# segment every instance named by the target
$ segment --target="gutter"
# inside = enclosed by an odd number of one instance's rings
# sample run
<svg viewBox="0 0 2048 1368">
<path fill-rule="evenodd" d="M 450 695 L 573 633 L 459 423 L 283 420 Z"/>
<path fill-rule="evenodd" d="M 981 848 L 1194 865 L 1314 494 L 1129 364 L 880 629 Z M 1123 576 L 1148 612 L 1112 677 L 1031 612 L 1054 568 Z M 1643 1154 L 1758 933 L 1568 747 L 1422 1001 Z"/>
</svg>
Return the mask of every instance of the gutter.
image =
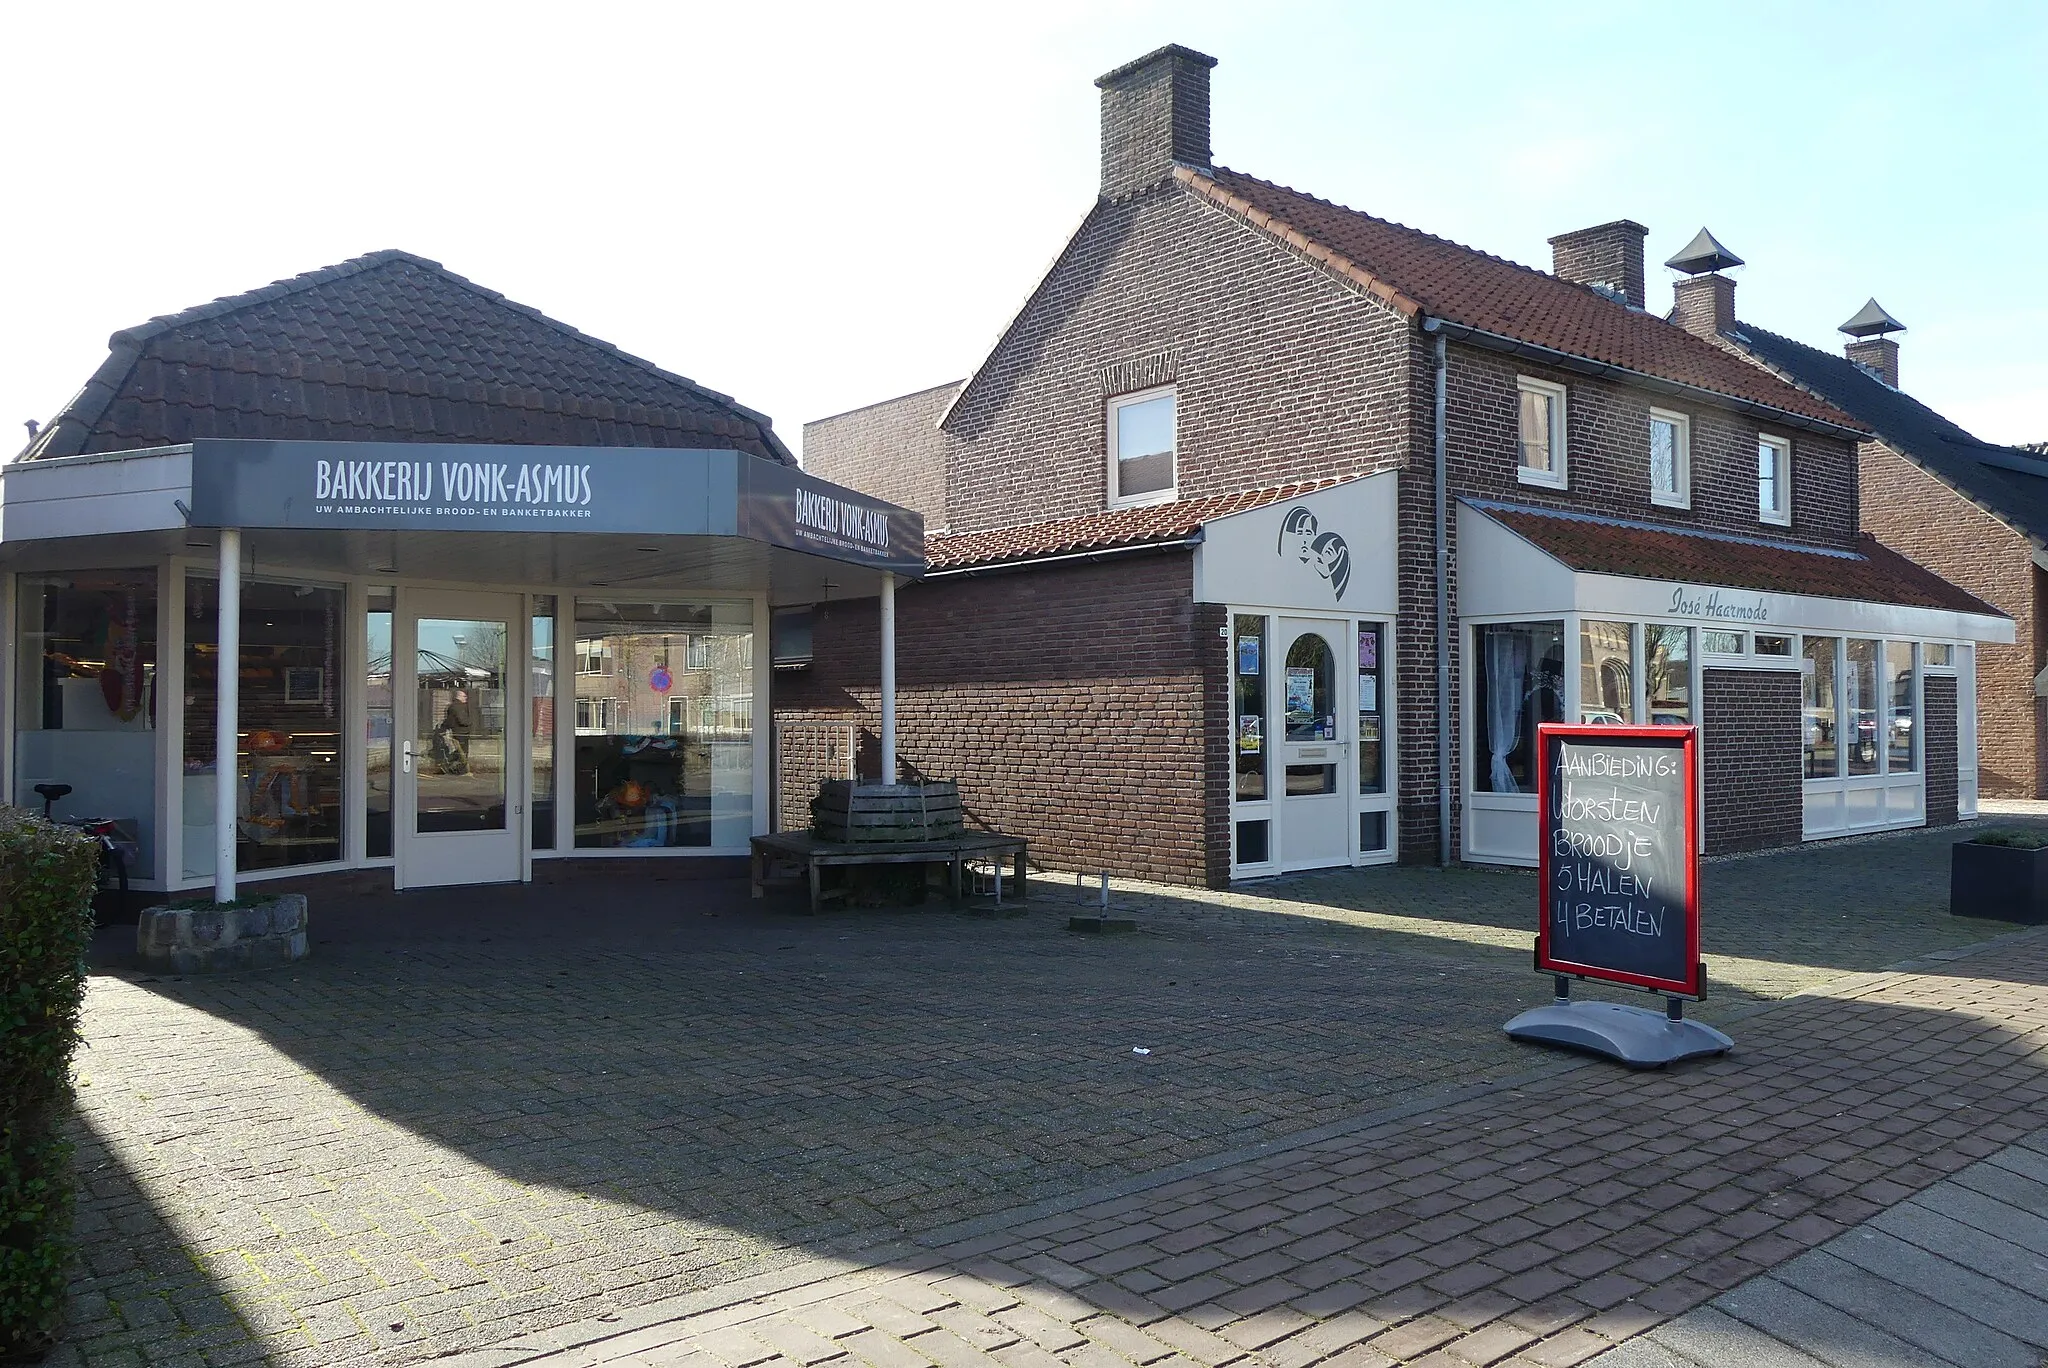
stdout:
<svg viewBox="0 0 2048 1368">
<path fill-rule="evenodd" d="M 1447 398 L 1447 338 L 1439 319 L 1425 315 L 1421 325 L 1424 332 L 1434 336 L 1434 532 L 1438 758 L 1439 768 L 1439 867 L 1450 866 L 1453 788 L 1451 763 L 1450 638 L 1448 594 L 1448 524 L 1446 404 Z"/>
<path fill-rule="evenodd" d="M 1425 316 L 1422 327 L 1428 332 L 1445 335 L 1484 349 L 1523 357 L 1578 374 L 1617 380 L 1662 393 L 1735 410 L 1772 423 L 1854 441 L 1867 440 L 1872 434 L 1863 430 L 1789 412 L 1759 402 L 1641 372 L 1497 334 L 1430 315 Z"/>
<path fill-rule="evenodd" d="M 1190 536 L 1176 540 L 1106 548 L 1098 550 L 1039 556 L 967 566 L 928 570 L 923 577 L 925 581 L 953 577 L 964 577 L 1078 561 L 1093 562 L 1129 555 L 1193 548 L 1204 540 L 1200 529 Z"/>
</svg>

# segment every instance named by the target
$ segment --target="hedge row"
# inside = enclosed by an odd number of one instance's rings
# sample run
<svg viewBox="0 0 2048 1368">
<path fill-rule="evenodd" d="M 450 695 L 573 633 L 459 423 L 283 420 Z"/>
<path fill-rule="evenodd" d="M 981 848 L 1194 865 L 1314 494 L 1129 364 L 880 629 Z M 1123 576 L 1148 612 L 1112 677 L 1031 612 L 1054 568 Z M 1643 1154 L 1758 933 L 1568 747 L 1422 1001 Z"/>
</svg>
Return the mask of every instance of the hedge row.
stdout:
<svg viewBox="0 0 2048 1368">
<path fill-rule="evenodd" d="M 69 1064 L 76 1042 L 85 981 L 85 959 L 94 924 L 91 901 L 96 882 L 98 850 L 92 839 L 17 808 L 0 808 L 0 1360 L 34 1351 L 54 1340 L 62 1315 L 73 1201 L 69 1148 L 61 1127 L 70 1099 Z"/>
</svg>

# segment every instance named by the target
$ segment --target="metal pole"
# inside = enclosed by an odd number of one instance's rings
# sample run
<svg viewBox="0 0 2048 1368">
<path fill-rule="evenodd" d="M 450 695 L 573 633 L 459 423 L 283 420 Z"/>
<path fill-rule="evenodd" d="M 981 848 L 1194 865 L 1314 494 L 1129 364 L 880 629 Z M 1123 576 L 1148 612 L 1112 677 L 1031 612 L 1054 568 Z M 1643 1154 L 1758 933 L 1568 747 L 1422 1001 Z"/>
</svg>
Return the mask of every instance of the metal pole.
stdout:
<svg viewBox="0 0 2048 1368">
<path fill-rule="evenodd" d="M 881 670 L 881 757 L 882 783 L 894 785 L 898 781 L 896 698 L 896 668 L 895 577 L 886 571 L 881 578 L 880 602 Z"/>
<path fill-rule="evenodd" d="M 218 564 L 216 692 L 215 899 L 220 904 L 236 899 L 239 677 L 240 635 L 240 529 L 228 528 L 220 532 Z"/>
<path fill-rule="evenodd" d="M 1447 388 L 1447 351 L 1445 334 L 1436 330 L 1434 344 L 1434 544 L 1436 642 L 1439 809 L 1439 866 L 1448 867 L 1451 862 L 1453 794 L 1451 728 L 1452 723 L 1448 564 L 1449 529 L 1446 410 Z M 1429 319 L 1425 328 L 1437 320 Z"/>
</svg>

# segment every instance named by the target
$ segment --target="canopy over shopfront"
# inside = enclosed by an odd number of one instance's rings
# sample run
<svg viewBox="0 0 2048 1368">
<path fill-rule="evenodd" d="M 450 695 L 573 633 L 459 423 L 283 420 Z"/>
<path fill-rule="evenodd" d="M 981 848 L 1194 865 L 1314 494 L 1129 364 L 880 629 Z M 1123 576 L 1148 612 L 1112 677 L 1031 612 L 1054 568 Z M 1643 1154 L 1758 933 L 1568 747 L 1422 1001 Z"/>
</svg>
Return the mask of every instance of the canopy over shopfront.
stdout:
<svg viewBox="0 0 2048 1368">
<path fill-rule="evenodd" d="M 150 449 L 21 460 L 0 469 L 0 569 L 16 582 L 4 596 L 8 661 L 7 779 L 16 802 L 43 781 L 72 784 L 71 809 L 133 824 L 145 887 L 212 886 L 232 897 L 237 874 L 391 864 L 399 887 L 524 878 L 535 854 L 734 853 L 767 821 L 769 757 L 754 733 L 755 700 L 768 696 L 775 608 L 878 594 L 890 606 L 896 578 L 924 573 L 921 517 L 743 450 L 208 438 Z M 809 653 L 799 612 L 779 623 L 788 655 Z"/>
</svg>

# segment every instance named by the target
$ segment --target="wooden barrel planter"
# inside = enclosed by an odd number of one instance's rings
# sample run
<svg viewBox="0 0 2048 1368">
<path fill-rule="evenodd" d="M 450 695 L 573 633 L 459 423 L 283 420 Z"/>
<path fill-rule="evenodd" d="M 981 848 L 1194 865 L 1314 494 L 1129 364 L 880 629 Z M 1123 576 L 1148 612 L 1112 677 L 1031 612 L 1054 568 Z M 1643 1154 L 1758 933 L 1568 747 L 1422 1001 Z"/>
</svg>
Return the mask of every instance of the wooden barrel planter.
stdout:
<svg viewBox="0 0 2048 1368">
<path fill-rule="evenodd" d="M 911 843 L 951 839 L 962 833 L 963 817 L 957 781 L 891 785 L 842 780 L 825 780 L 811 804 L 814 834 L 821 840 L 842 843 Z"/>
</svg>

